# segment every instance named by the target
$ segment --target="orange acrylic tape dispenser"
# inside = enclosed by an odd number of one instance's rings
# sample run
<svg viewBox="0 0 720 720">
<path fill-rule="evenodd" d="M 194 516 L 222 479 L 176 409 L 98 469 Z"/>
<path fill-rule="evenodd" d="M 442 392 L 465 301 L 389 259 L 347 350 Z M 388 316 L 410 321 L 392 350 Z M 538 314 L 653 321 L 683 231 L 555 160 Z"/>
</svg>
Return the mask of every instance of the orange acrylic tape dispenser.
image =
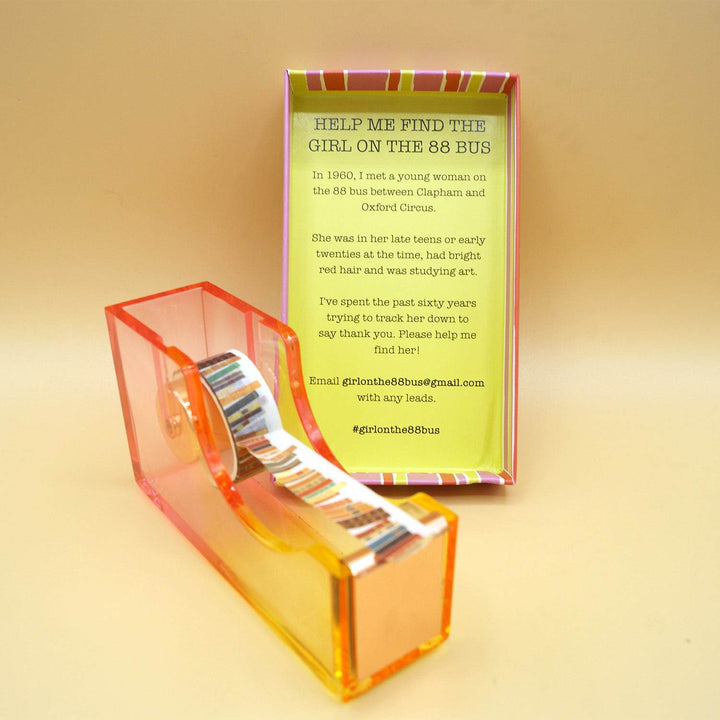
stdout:
<svg viewBox="0 0 720 720">
<path fill-rule="evenodd" d="M 317 426 L 305 393 L 297 338 L 290 328 L 210 283 L 201 283 L 105 308 L 134 474 L 142 490 L 304 660 L 336 695 L 345 700 L 365 691 L 441 643 L 449 633 L 457 517 L 423 492 L 398 500 L 386 499 L 342 471 Z"/>
</svg>

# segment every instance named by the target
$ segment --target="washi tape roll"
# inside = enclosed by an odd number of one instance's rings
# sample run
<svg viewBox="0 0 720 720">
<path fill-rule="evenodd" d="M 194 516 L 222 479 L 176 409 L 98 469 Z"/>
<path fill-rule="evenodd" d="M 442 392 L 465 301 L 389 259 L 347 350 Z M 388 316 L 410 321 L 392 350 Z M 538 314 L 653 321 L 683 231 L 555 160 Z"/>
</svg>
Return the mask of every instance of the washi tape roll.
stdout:
<svg viewBox="0 0 720 720">
<path fill-rule="evenodd" d="M 382 562 L 410 552 L 419 547 L 430 534 L 428 527 L 348 475 L 284 430 L 273 396 L 257 368 L 247 356 L 233 349 L 197 363 L 200 374 L 226 422 L 233 441 L 232 466 L 227 469 L 236 482 L 265 469 L 273 476 L 275 483 L 282 486 L 306 503 L 320 510 L 363 543 L 373 554 L 376 562 Z"/>
</svg>

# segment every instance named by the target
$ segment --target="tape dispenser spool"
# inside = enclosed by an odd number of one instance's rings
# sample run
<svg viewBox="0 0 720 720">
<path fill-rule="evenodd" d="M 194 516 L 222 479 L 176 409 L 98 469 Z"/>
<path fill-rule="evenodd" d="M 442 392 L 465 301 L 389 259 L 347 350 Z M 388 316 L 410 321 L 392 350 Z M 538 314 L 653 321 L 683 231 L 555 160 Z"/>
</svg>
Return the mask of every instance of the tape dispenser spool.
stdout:
<svg viewBox="0 0 720 720">
<path fill-rule="evenodd" d="M 358 482 L 285 431 L 272 394 L 259 371 L 246 355 L 236 350 L 228 351 L 197 362 L 213 434 L 224 464 L 234 483 L 265 470 L 271 474 L 276 485 L 282 486 L 303 502 L 321 511 L 331 520 L 364 544 L 365 550 L 363 568 L 400 557 L 419 549 L 427 536 L 439 530 L 421 522 Z M 192 419 L 189 403 L 182 395 L 179 384 L 170 383 L 166 388 L 167 410 L 164 435 L 177 457 L 188 463 L 199 457 L 200 447 L 191 429 Z M 438 521 L 444 524 L 444 519 L 438 515 Z"/>
</svg>

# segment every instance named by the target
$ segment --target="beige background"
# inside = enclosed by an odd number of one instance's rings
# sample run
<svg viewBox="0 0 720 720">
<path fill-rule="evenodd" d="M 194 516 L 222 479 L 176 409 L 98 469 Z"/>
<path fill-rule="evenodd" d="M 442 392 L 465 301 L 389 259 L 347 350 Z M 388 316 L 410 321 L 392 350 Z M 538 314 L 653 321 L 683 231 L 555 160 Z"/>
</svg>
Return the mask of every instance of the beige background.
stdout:
<svg viewBox="0 0 720 720">
<path fill-rule="evenodd" d="M 0 177 L 2 464 L 0 604 L 0 716 L 7 718 L 445 718 L 714 718 L 720 716 L 720 483 L 718 441 L 720 426 L 720 266 L 718 201 L 720 4 L 684 2 L 386 2 L 0 3 Z M 441 498 L 462 517 L 452 635 L 443 647 L 349 706 L 341 706 L 133 485 L 102 309 L 109 304 L 206 278 L 275 315 L 280 309 L 282 178 L 282 71 L 286 66 L 458 68 L 517 71 L 522 82 L 521 372 L 519 486 L 443 493 Z"/>
</svg>

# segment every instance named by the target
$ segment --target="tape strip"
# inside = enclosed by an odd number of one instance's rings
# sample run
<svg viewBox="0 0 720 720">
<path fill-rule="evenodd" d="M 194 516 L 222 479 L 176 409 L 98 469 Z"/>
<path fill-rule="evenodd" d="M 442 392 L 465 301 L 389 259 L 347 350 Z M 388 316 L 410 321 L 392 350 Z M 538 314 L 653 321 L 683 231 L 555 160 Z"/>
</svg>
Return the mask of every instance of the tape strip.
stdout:
<svg viewBox="0 0 720 720">
<path fill-rule="evenodd" d="M 197 363 L 201 376 L 224 417 L 234 444 L 235 465 L 229 471 L 234 480 L 238 481 L 265 469 L 273 475 L 276 484 L 283 486 L 300 499 L 324 512 L 327 516 L 361 541 L 373 554 L 376 562 L 382 562 L 416 549 L 431 533 L 428 527 L 339 469 L 284 430 L 273 396 L 256 366 L 243 354 L 234 349 Z"/>
</svg>

